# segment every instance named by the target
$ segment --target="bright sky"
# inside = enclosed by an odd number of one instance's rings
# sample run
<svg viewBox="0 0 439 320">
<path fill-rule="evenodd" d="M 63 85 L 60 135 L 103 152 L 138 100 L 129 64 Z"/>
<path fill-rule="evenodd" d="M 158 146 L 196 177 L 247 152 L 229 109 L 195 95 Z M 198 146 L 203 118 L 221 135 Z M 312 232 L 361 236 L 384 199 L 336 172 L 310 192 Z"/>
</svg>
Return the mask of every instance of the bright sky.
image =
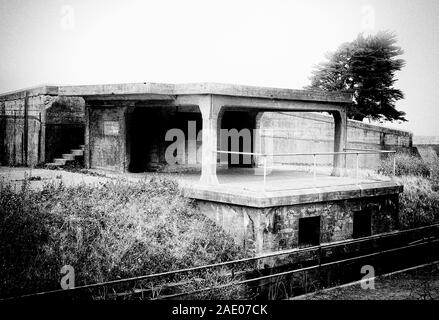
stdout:
<svg viewBox="0 0 439 320">
<path fill-rule="evenodd" d="M 41 84 L 85 84 L 139 82 L 194 82 L 205 81 L 292 88 L 300 89 L 308 84 L 312 66 L 323 60 L 325 52 L 336 49 L 342 42 L 353 40 L 359 32 L 395 31 L 399 38 L 399 44 L 405 51 L 406 67 L 398 75 L 397 85 L 406 95 L 406 100 L 398 102 L 398 108 L 407 112 L 409 123 L 394 126 L 412 131 L 417 135 L 439 135 L 439 0 L 303 0 L 299 1 L 277 0 L 232 0 L 147 1 L 111 0 L 94 1 L 34 0 L 0 0 L 0 92 L 8 91 Z"/>
</svg>

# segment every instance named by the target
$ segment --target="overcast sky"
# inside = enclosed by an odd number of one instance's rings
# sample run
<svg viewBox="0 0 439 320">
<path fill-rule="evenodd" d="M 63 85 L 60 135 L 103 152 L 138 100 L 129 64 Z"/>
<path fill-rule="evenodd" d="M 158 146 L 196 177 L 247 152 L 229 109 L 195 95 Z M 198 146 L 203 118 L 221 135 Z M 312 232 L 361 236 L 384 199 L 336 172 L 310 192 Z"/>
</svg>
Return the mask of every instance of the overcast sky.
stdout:
<svg viewBox="0 0 439 320">
<path fill-rule="evenodd" d="M 390 126 L 411 130 L 416 135 L 439 135 L 439 0 L 340 0 L 267 1 L 250 0 L 148 1 L 110 0 L 94 1 L 32 0 L 22 1 L 0 0 L 0 92 L 43 84 L 86 84 L 136 82 L 189 82 L 208 81 L 300 89 L 309 84 L 309 77 L 313 66 L 323 60 L 325 52 L 336 49 L 341 43 L 353 40 L 359 32 L 373 33 L 379 30 L 392 30 L 399 36 L 399 44 L 405 51 L 406 67 L 397 75 L 399 80 L 396 84 L 406 95 L 405 100 L 398 102 L 398 108 L 407 112 L 408 123 Z"/>
</svg>

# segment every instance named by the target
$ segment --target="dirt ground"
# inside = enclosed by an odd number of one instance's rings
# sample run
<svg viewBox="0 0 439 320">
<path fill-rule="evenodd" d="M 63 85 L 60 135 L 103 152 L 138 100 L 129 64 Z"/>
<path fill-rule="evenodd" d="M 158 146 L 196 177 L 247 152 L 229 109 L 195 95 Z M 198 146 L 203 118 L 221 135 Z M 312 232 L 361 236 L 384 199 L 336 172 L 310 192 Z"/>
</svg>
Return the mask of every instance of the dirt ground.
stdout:
<svg viewBox="0 0 439 320">
<path fill-rule="evenodd" d="M 375 289 L 363 289 L 360 284 L 356 284 L 348 286 L 324 290 L 316 293 L 300 296 L 293 298 L 295 300 L 439 300 L 439 264 L 435 264 L 418 269 L 404 272 L 384 277 L 379 277 L 375 279 Z"/>
<path fill-rule="evenodd" d="M 31 188 L 37 190 L 42 188 L 44 184 L 49 183 L 59 184 L 61 182 L 66 185 L 76 185 L 84 183 L 89 184 L 98 184 L 114 177 L 98 173 L 92 172 L 71 172 L 63 170 L 35 169 L 20 167 L 0 167 L 0 179 L 11 184 L 18 189 L 20 187 L 27 176 Z"/>
</svg>

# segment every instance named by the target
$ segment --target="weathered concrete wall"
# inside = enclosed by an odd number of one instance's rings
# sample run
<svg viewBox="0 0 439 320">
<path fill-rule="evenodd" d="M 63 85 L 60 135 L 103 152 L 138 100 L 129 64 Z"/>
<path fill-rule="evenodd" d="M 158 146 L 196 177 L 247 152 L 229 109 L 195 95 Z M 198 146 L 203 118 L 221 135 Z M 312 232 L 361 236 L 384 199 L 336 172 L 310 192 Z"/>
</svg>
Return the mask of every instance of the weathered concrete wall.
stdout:
<svg viewBox="0 0 439 320">
<path fill-rule="evenodd" d="M 27 101 L 27 116 L 25 113 L 25 98 L 1 101 L 1 112 L 3 123 L 1 135 L 1 139 L 3 142 L 3 150 L 2 164 L 11 165 L 25 165 L 27 160 L 28 165 L 36 165 L 44 159 L 44 154 L 42 151 L 44 142 L 42 141 L 43 129 L 42 123 L 45 117 L 45 108 L 52 103 L 52 97 L 48 96 L 30 96 Z M 27 128 L 25 128 L 25 117 L 27 117 Z M 27 145 L 25 134 L 27 130 Z"/>
<path fill-rule="evenodd" d="M 70 139 L 60 139 L 66 131 L 70 129 L 69 125 L 78 128 L 73 135 L 76 139 L 78 133 L 83 138 L 83 100 L 79 98 L 62 98 L 46 94 L 28 94 L 27 99 L 25 94 L 12 94 L 14 95 L 0 97 L 0 164 L 5 165 L 23 165 L 34 166 L 52 160 L 51 157 L 56 155 L 49 150 L 63 150 L 70 147 Z M 52 130 L 54 125 L 60 126 L 59 130 Z M 53 108 L 57 109 L 52 111 Z"/>
<path fill-rule="evenodd" d="M 201 200 L 197 200 L 198 206 L 203 213 L 233 236 L 237 243 L 257 254 L 298 247 L 299 218 L 320 216 L 320 242 L 325 243 L 353 238 L 353 216 L 354 212 L 365 210 L 370 212 L 372 220 L 372 235 L 391 231 L 397 229 L 398 221 L 398 194 L 390 194 L 383 196 L 368 197 L 338 201 L 332 201 L 308 204 L 302 204 L 264 208 L 258 208 Z"/>
<path fill-rule="evenodd" d="M 104 169 L 118 171 L 124 171 L 126 164 L 126 151 L 125 108 L 103 107 L 94 107 L 89 109 L 89 146 L 90 152 L 89 156 L 90 166 L 93 168 Z"/>
<path fill-rule="evenodd" d="M 262 150 L 270 151 L 271 149 L 275 153 L 287 153 L 302 152 L 306 153 L 319 152 L 333 152 L 334 136 L 334 124 L 333 117 L 321 114 L 313 113 L 296 113 L 274 112 L 272 113 L 264 113 L 260 121 L 261 130 Z M 396 150 L 412 152 L 412 134 L 409 132 L 392 129 L 351 120 L 348 120 L 348 141 L 347 148 L 353 148 L 387 150 Z M 303 163 L 308 164 L 312 164 L 312 156 L 298 156 L 296 157 L 277 157 L 274 159 L 275 163 L 292 164 Z M 360 167 L 373 169 L 376 168 L 382 156 L 378 155 L 360 155 L 359 160 Z M 317 156 L 317 163 L 323 165 L 332 165 L 333 156 Z M 355 160 L 355 156 L 348 156 L 347 161 L 348 167 L 353 167 Z"/>
</svg>

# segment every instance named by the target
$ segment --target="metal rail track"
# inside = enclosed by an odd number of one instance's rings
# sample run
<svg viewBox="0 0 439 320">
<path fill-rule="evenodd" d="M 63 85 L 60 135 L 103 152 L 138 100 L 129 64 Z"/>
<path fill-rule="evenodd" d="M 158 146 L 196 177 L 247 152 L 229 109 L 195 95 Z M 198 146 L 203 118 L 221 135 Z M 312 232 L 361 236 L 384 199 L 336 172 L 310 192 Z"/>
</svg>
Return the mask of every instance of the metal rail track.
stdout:
<svg viewBox="0 0 439 320">
<path fill-rule="evenodd" d="M 113 288 L 121 285 L 135 287 L 138 282 L 177 278 L 182 275 L 199 274 L 214 269 L 228 268 L 228 272 L 223 277 L 231 276 L 233 278 L 237 276 L 245 278 L 216 286 L 203 287 L 193 290 L 166 294 L 159 296 L 153 296 L 149 299 L 174 299 L 191 296 L 212 290 L 224 289 L 231 286 L 250 285 L 257 287 L 265 286 L 269 281 L 300 273 L 304 273 L 334 266 L 338 266 L 387 255 L 402 254 L 406 251 L 434 248 L 433 252 L 438 256 L 439 250 L 439 224 L 434 225 L 400 231 L 396 231 L 357 239 L 334 242 L 311 247 L 294 249 L 270 253 L 254 257 L 165 272 L 85 285 L 66 290 L 54 290 L 7 298 L 2 300 L 31 299 L 64 299 L 71 299 L 84 293 L 102 289 L 106 291 L 113 289 L 112 298 L 151 294 L 152 289 L 123 289 L 119 291 Z M 162 287 L 173 289 L 188 284 L 186 280 L 166 283 Z M 269 261 L 274 262 L 275 267 L 266 269 L 260 267 L 263 261 Z M 203 278 L 199 276 L 191 276 L 196 281 L 202 282 Z M 239 271 L 238 266 L 244 266 Z"/>
</svg>

